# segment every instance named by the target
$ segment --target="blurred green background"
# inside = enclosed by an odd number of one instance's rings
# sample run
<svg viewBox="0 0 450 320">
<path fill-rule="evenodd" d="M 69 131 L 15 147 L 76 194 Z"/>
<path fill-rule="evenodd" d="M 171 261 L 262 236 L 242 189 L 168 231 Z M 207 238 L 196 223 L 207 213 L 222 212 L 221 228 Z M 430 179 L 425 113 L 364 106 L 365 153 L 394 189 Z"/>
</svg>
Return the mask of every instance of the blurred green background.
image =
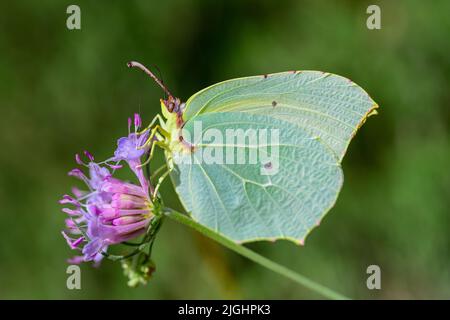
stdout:
<svg viewBox="0 0 450 320">
<path fill-rule="evenodd" d="M 118 298 L 122 299 L 185 298 L 318 298 L 315 294 L 205 239 L 183 226 L 170 221 L 165 222 L 155 245 L 154 258 L 158 267 L 154 277 L 146 287 L 128 289 L 119 264 L 106 261 L 98 270 L 87 264 L 82 266 L 82 291 L 66 289 L 66 258 L 74 255 L 60 235 L 65 217 L 57 201 L 76 181 L 65 174 L 74 166 L 73 154 L 87 148 L 99 159 L 107 158 L 114 149 L 116 139 L 126 133 L 126 117 L 139 110 L 147 123 L 159 109 L 160 89 L 140 71 L 126 69 L 126 61 L 133 59 L 152 67 L 157 66 L 170 90 L 184 100 L 207 85 L 230 78 L 297 69 L 323 70 L 346 76 L 367 90 L 380 106 L 380 116 L 370 118 L 353 141 L 344 160 L 345 183 L 336 206 L 307 240 L 305 248 L 286 242 L 251 244 L 251 248 L 353 298 L 439 298 L 450 298 L 450 145 L 449 141 L 450 103 L 450 1 L 290 1 L 239 0 L 218 1 L 184 0 L 158 1 L 1 1 L 0 10 L 0 298 Z M 380 265 L 382 273 L 382 289 L 371 291 L 366 288 L 366 267 L 372 264 Z M 368 30 L 366 8 L 370 3 L 381 6 L 382 30 Z M 81 30 L 66 29 L 66 7 L 77 3 L 81 9 Z M 180 208 L 170 184 L 163 189 L 167 203 Z"/>
</svg>

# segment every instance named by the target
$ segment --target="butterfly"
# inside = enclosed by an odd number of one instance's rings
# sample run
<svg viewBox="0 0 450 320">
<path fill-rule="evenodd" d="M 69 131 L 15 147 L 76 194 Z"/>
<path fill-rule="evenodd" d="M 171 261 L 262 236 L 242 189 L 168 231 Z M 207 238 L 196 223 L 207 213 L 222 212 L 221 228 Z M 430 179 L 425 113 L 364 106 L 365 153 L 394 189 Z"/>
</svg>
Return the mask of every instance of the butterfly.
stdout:
<svg viewBox="0 0 450 320">
<path fill-rule="evenodd" d="M 136 62 L 130 62 L 129 67 L 139 67 L 152 77 L 166 92 L 169 98 L 161 100 L 162 116 L 158 116 L 160 124 L 154 127 L 154 136 L 159 138 L 156 144 L 164 149 L 170 176 L 183 206 L 193 220 L 238 243 L 256 241 L 286 239 L 302 245 L 306 237 L 314 227 L 318 226 L 324 216 L 334 205 L 343 184 L 343 174 L 341 163 L 351 140 L 368 117 L 377 113 L 378 106 L 367 92 L 350 80 L 338 75 L 317 71 L 292 71 L 232 79 L 212 85 L 192 95 L 185 103 L 171 94 L 161 81 L 142 65 Z"/>
</svg>

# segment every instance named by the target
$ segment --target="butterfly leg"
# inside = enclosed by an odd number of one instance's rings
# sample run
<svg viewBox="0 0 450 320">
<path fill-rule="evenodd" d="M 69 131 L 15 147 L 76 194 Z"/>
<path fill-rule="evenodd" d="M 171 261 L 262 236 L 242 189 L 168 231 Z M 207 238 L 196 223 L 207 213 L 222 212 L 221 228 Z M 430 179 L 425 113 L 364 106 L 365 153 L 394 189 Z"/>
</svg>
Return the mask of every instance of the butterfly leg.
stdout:
<svg viewBox="0 0 450 320">
<path fill-rule="evenodd" d="M 159 125 L 157 125 L 152 128 L 152 129 L 149 137 L 145 143 L 141 146 L 137 148 L 139 149 L 143 149 L 147 147 L 152 144 L 153 146 L 154 139 L 155 137 L 160 138 L 167 138 L 170 136 L 169 132 L 168 132 Z"/>
<path fill-rule="evenodd" d="M 167 170 L 166 172 L 159 177 L 158 182 L 155 188 L 152 196 L 152 200 L 155 200 L 157 196 L 158 192 L 159 189 L 165 179 L 169 174 L 171 170 Z"/>
<path fill-rule="evenodd" d="M 163 149 L 167 150 L 167 148 L 166 143 L 165 143 L 162 141 L 154 141 L 152 142 L 150 150 L 149 155 L 145 162 L 139 165 L 138 167 L 143 167 L 149 163 L 153 157 L 154 151 L 157 145 Z M 153 141 L 153 138 L 152 139 Z"/>
<path fill-rule="evenodd" d="M 156 178 L 160 173 L 162 171 L 167 168 L 168 168 L 167 164 L 163 164 L 163 165 L 159 167 L 159 168 L 154 171 L 150 178 L 150 180 L 152 180 Z"/>
<path fill-rule="evenodd" d="M 138 134 L 142 134 L 154 126 L 157 121 L 159 121 L 159 125 L 162 127 L 165 126 L 165 122 L 161 115 L 158 113 L 152 120 L 148 126 L 144 129 L 139 132 Z"/>
</svg>

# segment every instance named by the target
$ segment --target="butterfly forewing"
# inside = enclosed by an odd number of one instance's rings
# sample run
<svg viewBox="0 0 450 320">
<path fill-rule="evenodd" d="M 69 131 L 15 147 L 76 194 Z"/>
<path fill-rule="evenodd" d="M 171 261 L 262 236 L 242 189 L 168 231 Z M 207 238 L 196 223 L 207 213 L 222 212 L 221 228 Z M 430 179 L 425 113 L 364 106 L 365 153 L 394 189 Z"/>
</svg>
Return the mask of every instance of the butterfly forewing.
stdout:
<svg viewBox="0 0 450 320">
<path fill-rule="evenodd" d="M 219 112 L 246 112 L 265 115 L 290 122 L 309 132 L 313 136 L 318 137 L 334 151 L 338 158 L 342 159 L 350 141 L 360 126 L 371 113 L 376 109 L 377 105 L 363 89 L 348 79 L 337 75 L 316 71 L 299 71 L 278 73 L 265 76 L 256 76 L 225 81 L 211 86 L 192 96 L 187 102 L 184 117 L 186 121 L 200 114 Z"/>
</svg>

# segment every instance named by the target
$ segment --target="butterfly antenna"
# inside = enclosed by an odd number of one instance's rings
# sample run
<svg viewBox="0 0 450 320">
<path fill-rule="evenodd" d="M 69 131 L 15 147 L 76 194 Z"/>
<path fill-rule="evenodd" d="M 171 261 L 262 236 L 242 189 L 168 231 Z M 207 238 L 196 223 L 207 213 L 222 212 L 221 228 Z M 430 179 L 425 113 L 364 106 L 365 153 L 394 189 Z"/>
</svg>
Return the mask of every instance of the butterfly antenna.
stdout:
<svg viewBox="0 0 450 320">
<path fill-rule="evenodd" d="M 153 79 L 164 91 L 168 96 L 173 97 L 173 96 L 167 88 L 160 79 L 155 76 L 150 70 L 140 63 L 135 61 L 131 61 L 127 63 L 127 65 L 130 69 L 131 68 L 135 67 L 140 69 L 143 71 Z"/>
<path fill-rule="evenodd" d="M 164 79 L 163 78 L 162 73 L 157 65 L 152 66 L 154 67 L 154 70 L 155 68 L 158 72 L 159 79 L 160 79 L 162 84 L 165 85 L 164 83 Z M 165 100 L 167 100 L 168 96 L 167 98 L 167 93 L 165 92 Z"/>
</svg>

